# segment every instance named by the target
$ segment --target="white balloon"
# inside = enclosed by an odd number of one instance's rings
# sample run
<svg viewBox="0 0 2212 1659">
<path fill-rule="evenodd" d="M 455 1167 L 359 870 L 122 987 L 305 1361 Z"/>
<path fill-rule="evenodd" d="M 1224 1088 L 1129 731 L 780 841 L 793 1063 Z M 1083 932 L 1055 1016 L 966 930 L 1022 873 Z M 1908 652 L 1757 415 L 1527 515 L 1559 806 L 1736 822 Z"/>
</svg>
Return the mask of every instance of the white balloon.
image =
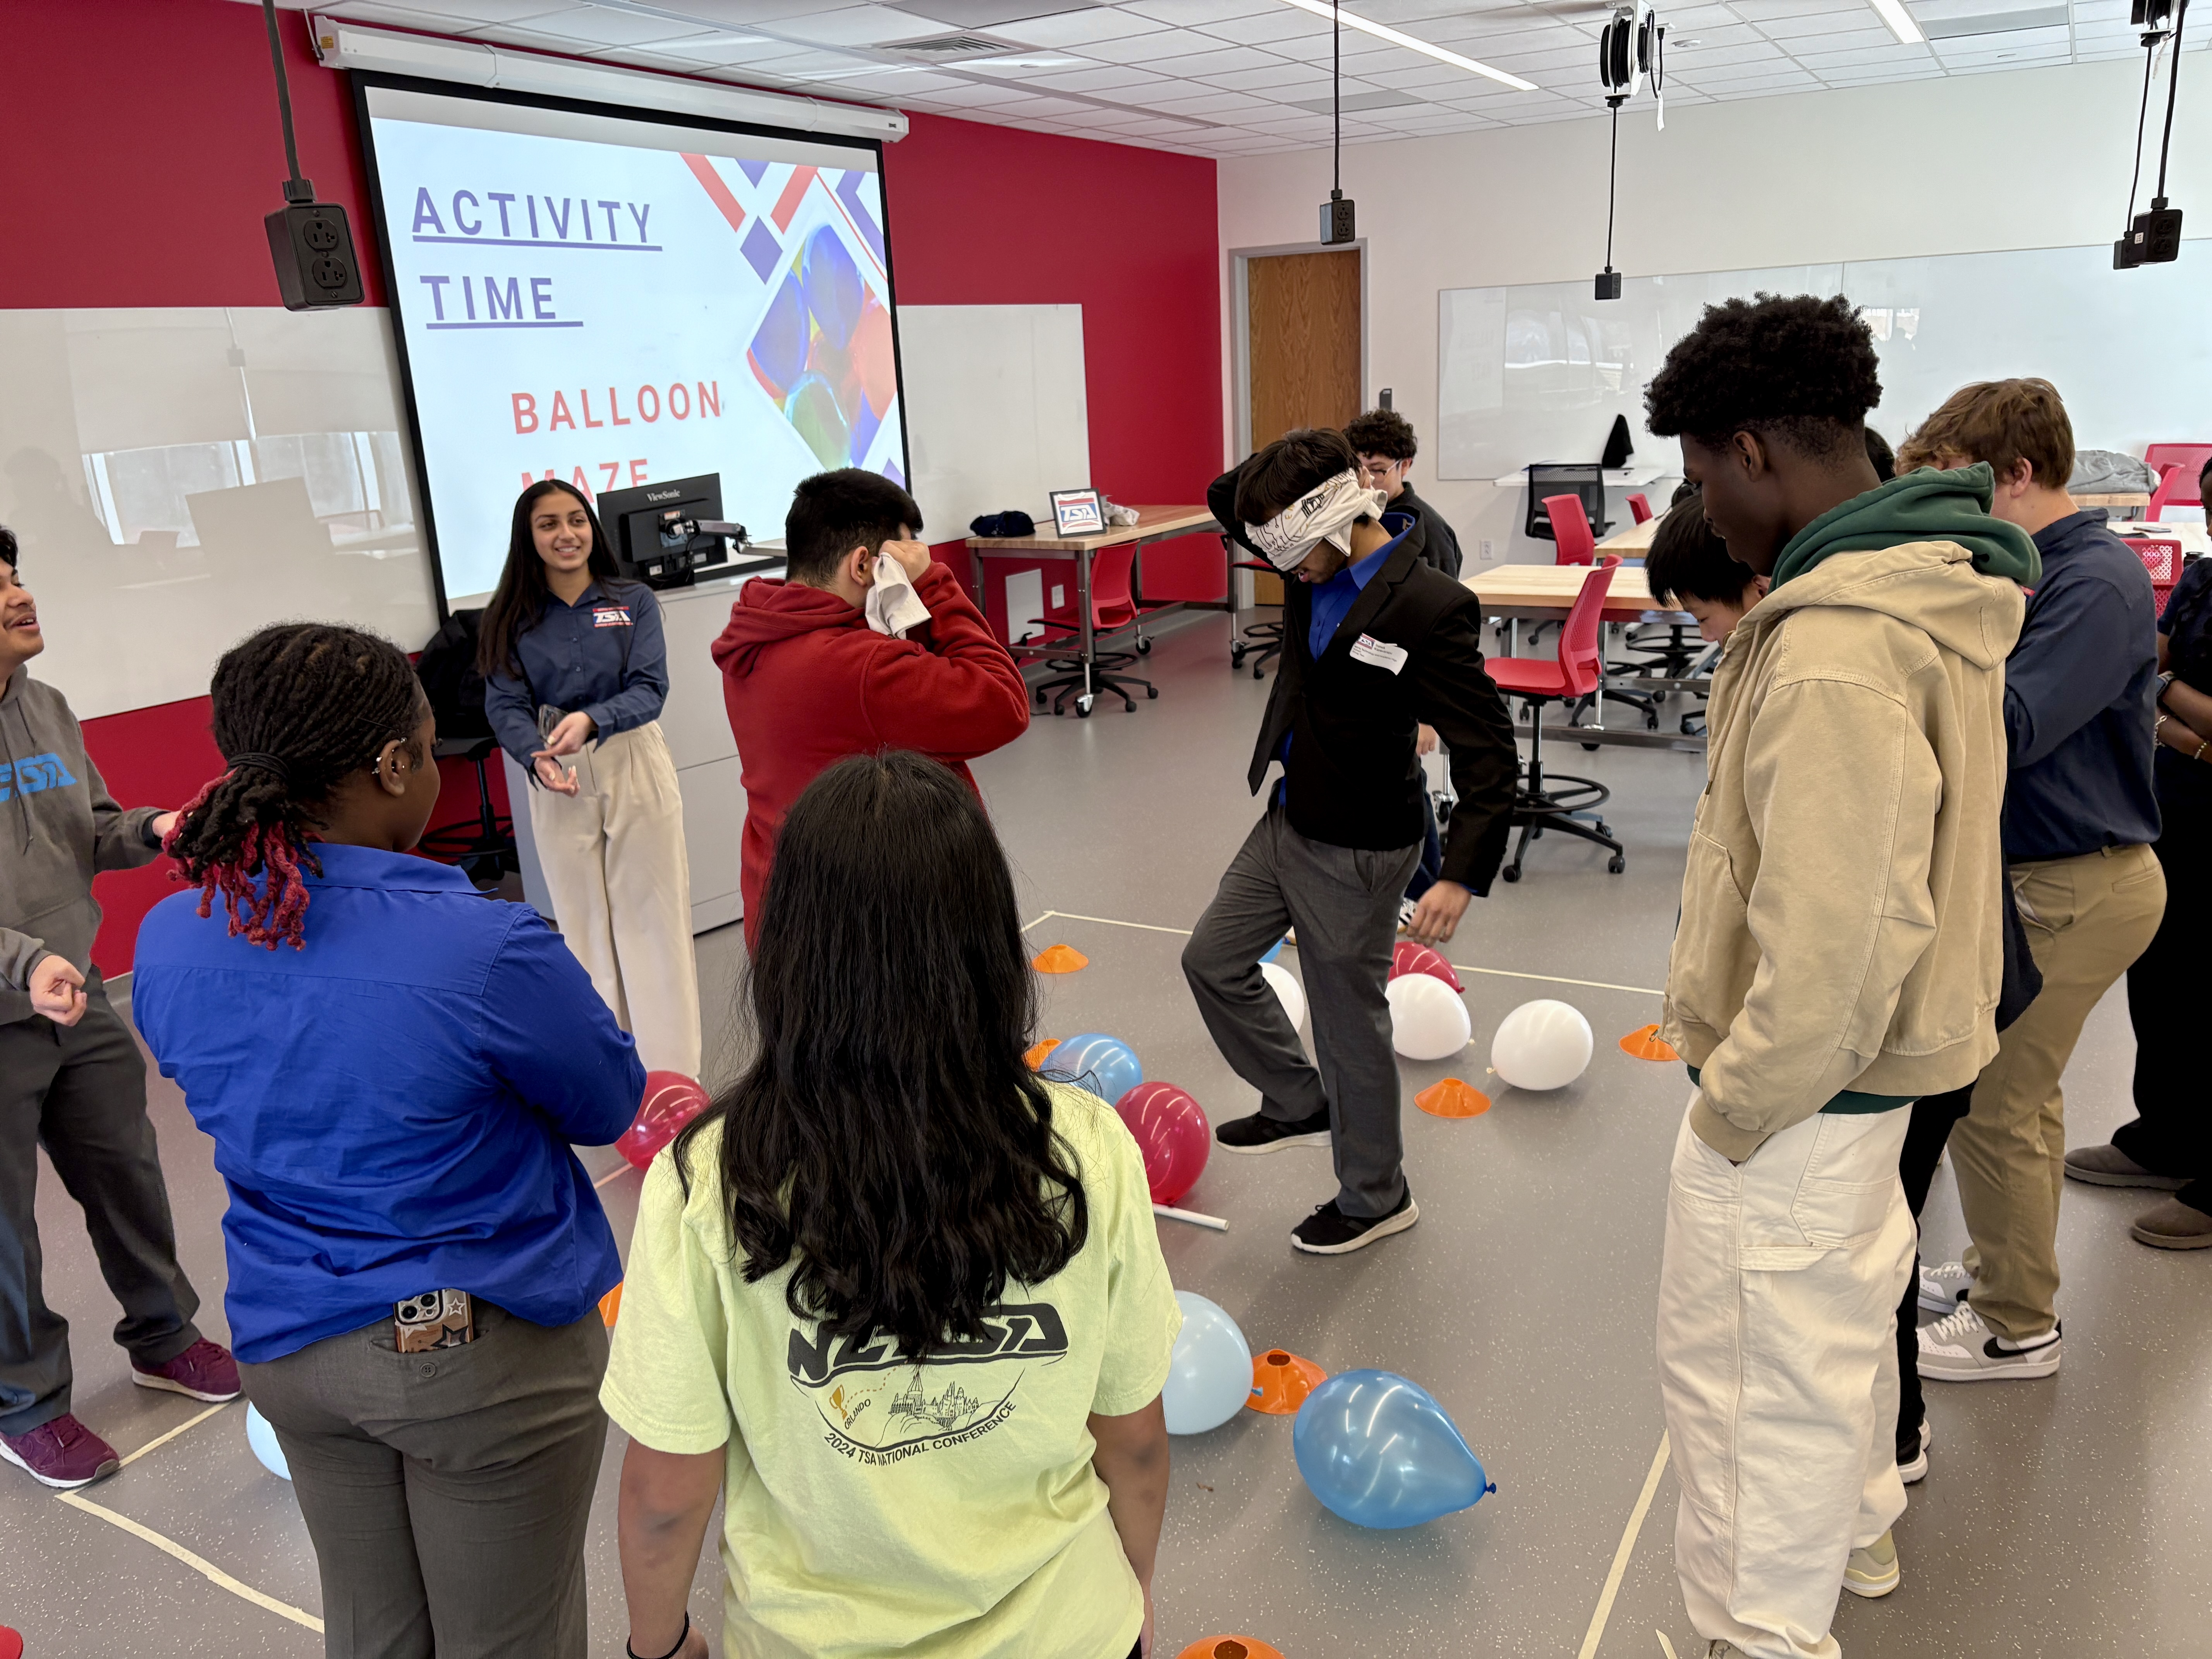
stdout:
<svg viewBox="0 0 2212 1659">
<path fill-rule="evenodd" d="M 287 1459 L 270 1425 L 250 1401 L 245 1422 L 249 1446 L 258 1459 L 270 1472 L 288 1480 L 291 1480 Z"/>
<path fill-rule="evenodd" d="M 1218 1304 L 1193 1292 L 1179 1290 L 1176 1294 L 1184 1316 L 1162 1394 L 1166 1427 L 1172 1435 L 1202 1433 L 1230 1420 L 1243 1407 L 1253 1389 L 1253 1361 L 1249 1346 L 1236 1322 Z"/>
<path fill-rule="evenodd" d="M 1524 1004 L 1507 1016 L 1493 1037 L 1492 1067 L 1511 1086 L 1528 1091 L 1550 1091 L 1573 1082 L 1583 1073 L 1592 1055 L 1594 1042 L 1590 1026 L 1581 1012 L 1571 1006 L 1554 1000 L 1539 1000 Z"/>
<path fill-rule="evenodd" d="M 1471 1018 L 1463 1000 L 1448 984 L 1425 973 L 1404 974 L 1387 982 L 1386 995 L 1391 1012 L 1394 1048 L 1402 1055 L 1419 1060 L 1439 1060 L 1456 1054 L 1467 1045 L 1471 1036 Z"/>
<path fill-rule="evenodd" d="M 1280 1001 L 1294 1029 L 1303 1026 L 1306 1011 L 1305 997 L 1299 981 L 1286 969 L 1274 963 L 1261 963 L 1260 970 Z"/>
</svg>

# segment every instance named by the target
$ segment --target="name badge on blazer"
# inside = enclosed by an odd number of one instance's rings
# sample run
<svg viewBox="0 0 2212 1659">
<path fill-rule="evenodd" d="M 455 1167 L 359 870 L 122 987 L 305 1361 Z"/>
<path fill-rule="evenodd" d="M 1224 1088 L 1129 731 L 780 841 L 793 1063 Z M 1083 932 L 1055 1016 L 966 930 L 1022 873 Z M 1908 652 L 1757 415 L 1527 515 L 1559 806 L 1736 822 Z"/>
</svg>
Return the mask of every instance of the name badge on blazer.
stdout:
<svg viewBox="0 0 2212 1659">
<path fill-rule="evenodd" d="M 593 627 L 598 628 L 633 626 L 629 609 L 625 606 L 595 607 L 593 613 Z"/>
<path fill-rule="evenodd" d="M 1401 672 L 1409 659 L 1409 653 L 1406 647 L 1377 640 L 1370 635 L 1362 635 L 1350 649 L 1350 654 L 1353 660 L 1382 668 L 1395 675 Z"/>
</svg>

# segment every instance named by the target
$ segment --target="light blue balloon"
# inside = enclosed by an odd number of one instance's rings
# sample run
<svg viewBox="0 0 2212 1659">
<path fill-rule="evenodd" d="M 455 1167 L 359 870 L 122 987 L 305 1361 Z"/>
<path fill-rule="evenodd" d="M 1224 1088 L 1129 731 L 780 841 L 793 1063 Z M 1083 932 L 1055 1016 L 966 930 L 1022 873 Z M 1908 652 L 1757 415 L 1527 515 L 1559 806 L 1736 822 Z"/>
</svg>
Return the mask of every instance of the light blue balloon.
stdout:
<svg viewBox="0 0 2212 1659">
<path fill-rule="evenodd" d="M 1249 1344 L 1233 1318 L 1216 1303 L 1191 1291 L 1177 1291 L 1176 1298 L 1184 1316 L 1162 1396 L 1168 1432 L 1183 1435 L 1206 1432 L 1230 1420 L 1244 1406 L 1253 1386 L 1253 1363 Z"/>
<path fill-rule="evenodd" d="M 1471 1507 L 1495 1486 L 1450 1419 L 1431 1395 L 1405 1377 L 1377 1370 L 1358 1370 L 1331 1376 L 1311 1393 L 1299 1410 L 1293 1425 L 1294 1455 L 1301 1474 L 1316 1497 L 1334 1513 L 1358 1525 L 1373 1528 L 1409 1528 Z"/>
<path fill-rule="evenodd" d="M 1052 1080 L 1072 1083 L 1112 1103 L 1145 1080 L 1141 1066 L 1133 1051 L 1124 1042 L 1103 1033 L 1091 1032 L 1075 1035 L 1054 1047 L 1046 1058 L 1042 1075 Z"/>
<path fill-rule="evenodd" d="M 246 1434 L 250 1448 L 261 1463 L 270 1471 L 288 1481 L 291 1480 L 287 1460 L 272 1426 L 250 1401 L 246 1414 Z"/>
<path fill-rule="evenodd" d="M 1261 959 L 1262 963 L 1274 963 L 1280 957 L 1288 941 L 1287 938 L 1279 940 Z"/>
</svg>

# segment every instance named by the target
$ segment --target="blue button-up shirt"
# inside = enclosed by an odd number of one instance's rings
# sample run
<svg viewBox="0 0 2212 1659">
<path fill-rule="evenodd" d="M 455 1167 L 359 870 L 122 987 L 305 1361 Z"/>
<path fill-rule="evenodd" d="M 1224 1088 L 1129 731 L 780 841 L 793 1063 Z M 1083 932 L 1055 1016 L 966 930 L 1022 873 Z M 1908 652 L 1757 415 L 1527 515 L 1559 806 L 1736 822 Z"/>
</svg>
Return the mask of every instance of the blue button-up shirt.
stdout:
<svg viewBox="0 0 2212 1659">
<path fill-rule="evenodd" d="M 582 1317 L 623 1276 L 614 1240 L 592 1186 L 568 1144 L 606 1145 L 631 1124 L 644 1091 L 645 1070 L 575 957 L 533 909 L 479 896 L 458 869 L 410 856 L 349 846 L 317 845 L 322 874 L 308 873 L 303 949 L 265 949 L 229 934 L 222 907 L 200 918 L 198 893 L 173 894 L 146 917 L 137 945 L 131 1011 L 164 1075 L 178 1080 L 228 1188 L 227 1313 L 237 1356 L 262 1363 L 391 1316 L 392 1303 L 428 1290 L 459 1288 L 541 1326 L 560 1327 Z"/>
<path fill-rule="evenodd" d="M 533 753 L 544 747 L 536 719 L 539 705 L 590 714 L 602 737 L 640 726 L 659 717 L 669 687 L 662 620 L 655 595 L 641 583 L 616 583 L 611 593 L 595 580 L 572 606 L 550 594 L 537 623 L 519 634 L 515 643 L 524 677 L 496 672 L 486 679 L 485 711 L 501 746 L 528 772 Z"/>
</svg>

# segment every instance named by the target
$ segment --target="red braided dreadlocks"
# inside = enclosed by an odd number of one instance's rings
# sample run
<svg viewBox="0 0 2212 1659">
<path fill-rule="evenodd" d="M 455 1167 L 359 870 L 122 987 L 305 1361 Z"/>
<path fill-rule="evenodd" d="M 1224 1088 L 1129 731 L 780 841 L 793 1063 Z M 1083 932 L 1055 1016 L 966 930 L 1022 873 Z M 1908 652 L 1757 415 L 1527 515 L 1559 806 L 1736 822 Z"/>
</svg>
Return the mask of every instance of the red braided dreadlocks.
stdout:
<svg viewBox="0 0 2212 1659">
<path fill-rule="evenodd" d="M 164 846 L 202 894 L 198 915 L 209 917 L 219 895 L 228 913 L 229 933 L 273 951 L 281 941 L 301 949 L 309 895 L 301 871 L 321 872 L 310 845 L 319 811 L 343 779 L 374 764 L 386 743 L 409 738 L 422 716 L 423 694 L 407 659 L 390 642 L 349 627 L 307 623 L 268 627 L 224 654 L 213 679 L 214 735 L 228 763 L 182 811 Z"/>
</svg>

